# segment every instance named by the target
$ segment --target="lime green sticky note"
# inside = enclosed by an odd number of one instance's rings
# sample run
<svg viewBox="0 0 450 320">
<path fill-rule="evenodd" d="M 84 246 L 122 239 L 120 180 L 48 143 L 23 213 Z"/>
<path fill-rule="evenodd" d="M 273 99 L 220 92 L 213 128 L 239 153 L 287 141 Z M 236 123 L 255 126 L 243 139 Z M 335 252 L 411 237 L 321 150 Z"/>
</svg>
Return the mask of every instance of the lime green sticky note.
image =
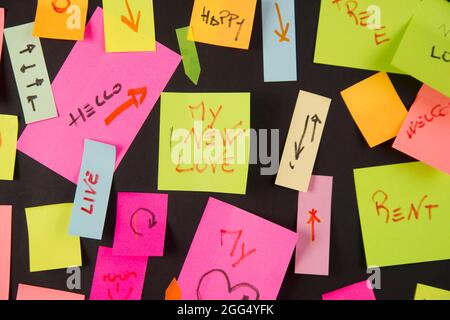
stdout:
<svg viewBox="0 0 450 320">
<path fill-rule="evenodd" d="M 314 62 L 318 63 L 387 72 L 402 73 L 399 69 L 393 67 L 390 63 L 409 21 L 421 0 L 322 0 L 317 35 Z"/>
<path fill-rule="evenodd" d="M 424 0 L 411 20 L 394 57 L 392 61 L 393 65 L 428 85 L 446 96 L 450 96 L 450 2 L 439 0 Z"/>
<path fill-rule="evenodd" d="M 82 265 L 81 255 L 80 240 L 78 236 L 71 236 L 68 232 L 70 218 L 72 210 L 72 202 L 65 204 L 57 204 L 30 208 L 26 208 L 26 216 L 28 228 L 30 265 L 30 272 L 58 269 Z"/>
<path fill-rule="evenodd" d="M 105 39 L 106 52 L 127 52 L 156 51 L 155 29 L 153 6 L 153 0 L 103 0 Z"/>
<path fill-rule="evenodd" d="M 14 179 L 14 170 L 15 166 L 16 152 L 18 129 L 18 120 L 17 116 L 9 115 L 0 115 L 0 180 L 8 180 L 10 181 Z"/>
<path fill-rule="evenodd" d="M 160 137 L 158 173 L 158 190 L 204 191 L 245 194 L 246 189 L 249 159 L 250 129 L 250 93 L 162 93 L 161 99 Z"/>
<path fill-rule="evenodd" d="M 450 291 L 433 287 L 425 285 L 418 283 L 416 289 L 414 300 L 450 300 Z"/>
<path fill-rule="evenodd" d="M 367 266 L 388 266 L 440 260 L 450 259 L 450 240 L 449 236 L 450 224 L 450 198 L 448 192 L 450 188 L 450 176 L 444 173 L 419 162 L 355 169 L 354 174 L 359 213 Z"/>
</svg>

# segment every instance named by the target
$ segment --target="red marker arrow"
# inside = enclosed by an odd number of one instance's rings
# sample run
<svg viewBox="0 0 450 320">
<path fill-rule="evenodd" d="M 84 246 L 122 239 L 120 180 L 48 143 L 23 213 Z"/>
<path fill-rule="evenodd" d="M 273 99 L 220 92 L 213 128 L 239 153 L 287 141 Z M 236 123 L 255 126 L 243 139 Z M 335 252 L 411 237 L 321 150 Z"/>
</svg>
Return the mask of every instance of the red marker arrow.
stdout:
<svg viewBox="0 0 450 320">
<path fill-rule="evenodd" d="M 278 16 L 279 24 L 280 22 L 281 33 L 277 30 L 274 31 L 276 35 L 278 35 L 280 39 L 279 40 L 280 43 L 284 41 L 289 42 L 290 42 L 290 40 L 287 36 L 287 35 L 289 28 L 289 23 L 286 23 L 286 26 L 283 25 L 283 23 L 280 10 L 278 5 L 279 4 L 275 2 L 275 4 Z"/>
<path fill-rule="evenodd" d="M 124 17 L 126 16 L 121 16 L 121 21 L 127 25 L 129 27 L 135 32 L 138 32 L 140 19 L 141 13 L 142 12 L 138 11 L 137 18 L 136 22 L 135 22 L 133 14 L 128 3 L 128 0 L 125 0 L 126 6 L 127 6 L 128 14 L 130 18 Z"/>
<path fill-rule="evenodd" d="M 129 108 L 133 106 L 137 108 L 141 105 L 142 105 L 146 97 L 147 91 L 147 87 L 141 87 L 143 88 L 131 89 L 128 90 L 128 94 L 131 98 L 117 108 L 105 119 L 105 123 L 107 126 L 111 124 L 117 117 Z M 137 95 L 141 95 L 138 102 Z"/>
</svg>

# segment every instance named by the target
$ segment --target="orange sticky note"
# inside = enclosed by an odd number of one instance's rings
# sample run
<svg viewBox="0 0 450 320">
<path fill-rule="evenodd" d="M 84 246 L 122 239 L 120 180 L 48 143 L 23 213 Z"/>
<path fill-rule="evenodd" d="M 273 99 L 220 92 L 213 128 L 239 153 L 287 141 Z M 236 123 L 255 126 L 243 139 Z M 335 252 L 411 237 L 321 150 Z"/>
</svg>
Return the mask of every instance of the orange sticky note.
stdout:
<svg viewBox="0 0 450 320">
<path fill-rule="evenodd" d="M 11 238 L 12 216 L 12 206 L 0 206 L 0 300 L 8 300 L 9 296 L 10 276 L 11 245 Z"/>
<path fill-rule="evenodd" d="M 165 300 L 181 300 L 182 295 L 181 294 L 181 288 L 180 288 L 176 279 L 177 278 L 173 278 L 173 279 L 166 290 L 165 295 Z"/>
<path fill-rule="evenodd" d="M 88 6 L 88 0 L 38 0 L 33 36 L 37 37 L 46 38 L 72 40 L 83 40 Z"/>
<path fill-rule="evenodd" d="M 244 49 L 248 49 L 252 32 L 254 18 L 257 0 L 195 0 L 190 23 L 191 31 L 188 36 L 188 39 L 198 42 L 228 47 Z"/>
<path fill-rule="evenodd" d="M 407 111 L 388 76 L 385 72 L 380 72 L 340 92 L 353 118 L 364 137 L 371 148 L 395 137 L 399 131 L 404 120 L 407 114 Z"/>
<path fill-rule="evenodd" d="M 19 284 L 17 294 L 16 300 L 84 300 L 85 296 L 81 294 L 77 294 L 75 293 L 58 290 L 35 286 L 22 284 Z"/>
</svg>

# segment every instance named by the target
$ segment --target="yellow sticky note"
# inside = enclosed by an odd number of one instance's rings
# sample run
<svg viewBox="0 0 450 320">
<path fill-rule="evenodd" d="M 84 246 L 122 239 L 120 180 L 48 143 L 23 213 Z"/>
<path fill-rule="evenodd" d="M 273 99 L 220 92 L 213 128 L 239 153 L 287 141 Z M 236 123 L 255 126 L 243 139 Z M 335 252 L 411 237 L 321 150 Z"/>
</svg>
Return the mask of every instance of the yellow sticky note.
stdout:
<svg viewBox="0 0 450 320">
<path fill-rule="evenodd" d="M 153 0 L 103 0 L 105 35 L 106 52 L 127 52 L 150 51 L 156 51 L 155 31 L 153 5 Z"/>
<path fill-rule="evenodd" d="M 403 122 L 407 115 L 407 111 L 388 76 L 385 72 L 380 72 L 364 80 L 341 92 L 343 98 L 353 118 L 364 137 L 371 148 L 395 137 L 399 131 Z"/>
<path fill-rule="evenodd" d="M 450 291 L 433 287 L 425 285 L 418 283 L 416 289 L 414 300 L 450 300 Z"/>
<path fill-rule="evenodd" d="M 72 202 L 65 204 L 57 204 L 30 208 L 26 208 L 26 216 L 28 228 L 29 244 L 30 272 L 58 269 L 82 265 L 81 255 L 80 240 L 78 236 L 69 235 L 68 230 L 70 218 L 72 210 Z"/>
<path fill-rule="evenodd" d="M 281 186 L 302 192 L 308 192 L 312 173 L 322 136 L 331 102 L 330 98 L 325 97 L 312 93 L 306 91 L 300 90 L 298 96 L 296 104 L 289 129 L 278 172 L 276 177 L 275 184 Z"/>
<path fill-rule="evenodd" d="M 72 40 L 83 40 L 88 6 L 88 0 L 38 0 L 33 36 L 37 37 L 46 38 Z"/>
<path fill-rule="evenodd" d="M 192 32 L 188 35 L 188 39 L 198 42 L 228 47 L 244 49 L 248 50 L 252 31 L 257 0 L 195 0 L 190 23 Z"/>
<path fill-rule="evenodd" d="M 0 115 L 0 180 L 6 180 L 11 181 L 14 177 L 14 170 L 15 166 L 16 152 L 18 129 L 18 120 L 17 116 L 7 115 Z"/>
</svg>

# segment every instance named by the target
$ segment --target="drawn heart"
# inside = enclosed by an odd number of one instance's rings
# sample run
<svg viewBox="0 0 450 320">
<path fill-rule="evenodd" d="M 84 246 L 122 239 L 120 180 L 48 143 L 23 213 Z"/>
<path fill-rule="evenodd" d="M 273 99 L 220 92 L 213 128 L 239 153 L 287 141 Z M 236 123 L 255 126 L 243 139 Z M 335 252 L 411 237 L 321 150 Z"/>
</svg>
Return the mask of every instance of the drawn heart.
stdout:
<svg viewBox="0 0 450 320">
<path fill-rule="evenodd" d="M 240 283 L 232 286 L 229 278 L 226 272 L 220 269 L 213 269 L 204 274 L 200 279 L 197 289 L 197 299 L 200 300 L 259 300 L 260 293 L 256 287 L 248 283 Z"/>
</svg>

